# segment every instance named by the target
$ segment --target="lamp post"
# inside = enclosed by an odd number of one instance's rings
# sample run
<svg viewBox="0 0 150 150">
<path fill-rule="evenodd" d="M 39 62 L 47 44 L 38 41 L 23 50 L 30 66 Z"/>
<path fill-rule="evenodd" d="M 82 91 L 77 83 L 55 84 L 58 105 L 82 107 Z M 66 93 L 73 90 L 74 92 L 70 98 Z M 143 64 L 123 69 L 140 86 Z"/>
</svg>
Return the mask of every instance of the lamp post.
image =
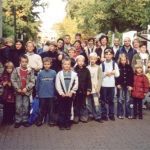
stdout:
<svg viewBox="0 0 150 150">
<path fill-rule="evenodd" d="M 2 21 L 3 23 L 2 18 L 2 0 L 0 0 L 0 38 L 3 36 L 2 31 Z"/>
<path fill-rule="evenodd" d="M 14 24 L 13 22 L 14 26 L 14 40 L 16 43 L 16 27 L 17 29 L 16 20 L 16 9 L 15 0 L 13 0 L 13 4 L 12 8 L 14 20 Z"/>
</svg>

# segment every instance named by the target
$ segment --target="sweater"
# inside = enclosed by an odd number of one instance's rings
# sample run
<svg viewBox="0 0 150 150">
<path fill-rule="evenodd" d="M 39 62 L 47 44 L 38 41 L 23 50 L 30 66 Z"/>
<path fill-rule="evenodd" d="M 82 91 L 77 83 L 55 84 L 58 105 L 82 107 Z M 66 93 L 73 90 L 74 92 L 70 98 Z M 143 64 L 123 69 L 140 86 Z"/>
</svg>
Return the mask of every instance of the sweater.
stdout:
<svg viewBox="0 0 150 150">
<path fill-rule="evenodd" d="M 109 72 L 113 71 L 113 61 L 111 60 L 110 62 L 104 61 L 105 69 L 103 73 L 102 74 L 102 87 L 115 87 L 115 77 L 120 77 L 118 76 L 120 75 L 118 66 L 115 62 L 114 71 L 115 69 L 115 75 L 109 76 L 111 77 L 106 76 L 106 73 Z M 102 63 L 100 66 L 101 70 L 102 68 Z"/>
<path fill-rule="evenodd" d="M 50 70 L 47 71 L 45 70 L 40 71 L 37 77 L 37 81 L 36 86 L 37 94 L 39 98 L 50 98 L 55 96 L 55 81 L 56 73 L 55 71 L 50 69 Z"/>
</svg>

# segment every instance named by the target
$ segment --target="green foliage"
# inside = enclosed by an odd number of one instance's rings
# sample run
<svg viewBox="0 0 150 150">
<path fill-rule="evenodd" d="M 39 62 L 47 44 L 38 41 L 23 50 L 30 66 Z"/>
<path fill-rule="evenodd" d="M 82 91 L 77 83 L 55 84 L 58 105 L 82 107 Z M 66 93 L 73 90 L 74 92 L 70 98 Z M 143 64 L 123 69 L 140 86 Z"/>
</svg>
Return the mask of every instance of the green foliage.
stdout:
<svg viewBox="0 0 150 150">
<path fill-rule="evenodd" d="M 127 30 L 135 30 L 139 31 L 147 28 L 147 26 L 150 22 L 150 11 L 150 1 L 148 0 L 83 0 L 68 0 L 67 8 L 67 12 L 68 16 L 71 16 L 71 18 L 78 20 L 78 28 L 83 31 L 83 32 L 91 35 L 93 32 L 93 34 L 102 32 L 107 33 L 110 31 L 115 32 L 123 32 Z"/>
<path fill-rule="evenodd" d="M 26 33 L 27 37 L 27 39 L 35 39 L 39 30 L 40 24 L 39 15 L 38 17 L 39 12 L 34 12 L 34 9 L 38 7 L 42 7 L 42 8 L 46 6 L 46 4 L 40 3 L 40 0 L 22 0 L 24 1 L 16 0 L 3 0 L 3 23 L 4 25 L 3 34 L 5 37 L 9 36 L 13 36 L 14 32 L 14 15 L 13 13 L 15 8 L 16 12 L 16 17 L 17 31 L 17 35 L 24 33 Z"/>
</svg>

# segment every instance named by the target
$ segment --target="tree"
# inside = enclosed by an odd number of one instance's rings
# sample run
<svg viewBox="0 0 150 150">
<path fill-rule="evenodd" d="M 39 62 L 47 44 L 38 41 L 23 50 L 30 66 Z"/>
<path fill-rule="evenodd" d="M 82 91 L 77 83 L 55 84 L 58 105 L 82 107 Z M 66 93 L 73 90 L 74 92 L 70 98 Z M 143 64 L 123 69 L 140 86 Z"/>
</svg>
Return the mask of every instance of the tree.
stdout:
<svg viewBox="0 0 150 150">
<path fill-rule="evenodd" d="M 148 0 L 96 0 L 83 0 L 85 1 L 79 0 L 68 0 L 67 9 L 67 15 L 78 20 L 83 20 L 78 23 L 78 28 L 82 30 L 84 32 L 93 32 L 93 34 L 101 32 L 105 32 L 106 33 L 109 31 L 117 32 L 122 32 L 128 30 L 135 30 L 139 31 L 147 28 L 147 26 L 150 22 L 150 11 L 150 1 Z"/>
<path fill-rule="evenodd" d="M 5 37 L 10 36 L 11 36 L 14 34 L 13 25 L 14 25 L 13 20 L 14 20 L 13 15 L 14 15 L 13 12 L 14 6 L 16 10 L 16 18 L 17 26 L 16 31 L 17 29 L 17 35 L 19 36 L 24 33 L 27 35 L 26 39 L 35 39 L 38 31 L 39 31 L 40 23 L 41 23 L 38 16 L 39 12 L 34 12 L 34 9 L 37 7 L 45 7 L 46 4 L 40 3 L 40 0 L 32 0 L 34 1 L 28 0 L 21 1 L 19 0 L 3 0 L 3 25 L 4 27 L 3 34 Z"/>
</svg>

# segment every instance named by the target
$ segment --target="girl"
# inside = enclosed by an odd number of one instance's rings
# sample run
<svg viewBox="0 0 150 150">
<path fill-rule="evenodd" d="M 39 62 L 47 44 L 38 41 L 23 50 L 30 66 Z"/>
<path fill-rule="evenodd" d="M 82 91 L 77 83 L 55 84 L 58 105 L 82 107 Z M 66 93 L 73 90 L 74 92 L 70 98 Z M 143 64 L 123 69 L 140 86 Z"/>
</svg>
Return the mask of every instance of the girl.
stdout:
<svg viewBox="0 0 150 150">
<path fill-rule="evenodd" d="M 124 110 L 123 101 L 125 101 L 125 116 L 130 119 L 131 117 L 132 119 L 131 115 L 130 100 L 130 95 L 133 85 L 133 76 L 134 76 L 132 68 L 129 64 L 129 60 L 127 58 L 125 54 L 121 54 L 119 57 L 118 65 L 119 67 L 120 75 L 117 79 L 116 77 L 117 94 L 117 101 L 118 99 L 117 108 L 117 115 L 119 119 L 123 119 L 124 114 Z"/>
<path fill-rule="evenodd" d="M 143 74 L 143 72 L 142 65 L 140 64 L 136 64 L 135 66 L 135 70 L 134 81 L 132 95 L 133 99 L 134 117 L 132 118 L 136 119 L 138 114 L 139 118 L 139 119 L 143 119 L 142 108 L 142 101 L 147 93 L 148 91 L 149 84 L 148 81 L 147 77 Z"/>
<path fill-rule="evenodd" d="M 11 123 L 9 124 L 13 123 L 14 119 L 15 109 L 15 101 L 14 92 L 11 82 L 11 75 L 14 69 L 14 66 L 12 62 L 7 62 L 5 65 L 4 74 L 3 72 L 2 79 L 2 84 L 4 88 L 3 97 L 4 104 L 3 115 L 3 123 L 6 124 L 4 123 L 8 124 Z"/>
</svg>

